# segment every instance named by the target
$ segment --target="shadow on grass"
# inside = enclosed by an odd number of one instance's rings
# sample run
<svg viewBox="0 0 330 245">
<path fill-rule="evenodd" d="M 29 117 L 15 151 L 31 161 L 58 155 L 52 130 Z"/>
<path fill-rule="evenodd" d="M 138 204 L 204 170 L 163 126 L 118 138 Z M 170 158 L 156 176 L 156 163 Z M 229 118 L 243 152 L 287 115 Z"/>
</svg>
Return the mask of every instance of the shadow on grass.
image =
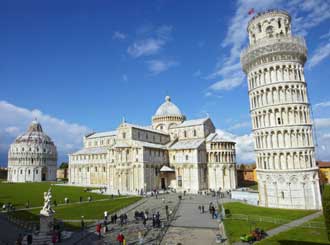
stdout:
<svg viewBox="0 0 330 245">
<path fill-rule="evenodd" d="M 329 243 L 312 242 L 303 241 L 287 240 L 280 240 L 276 242 L 280 243 L 282 245 L 328 245 Z"/>
</svg>

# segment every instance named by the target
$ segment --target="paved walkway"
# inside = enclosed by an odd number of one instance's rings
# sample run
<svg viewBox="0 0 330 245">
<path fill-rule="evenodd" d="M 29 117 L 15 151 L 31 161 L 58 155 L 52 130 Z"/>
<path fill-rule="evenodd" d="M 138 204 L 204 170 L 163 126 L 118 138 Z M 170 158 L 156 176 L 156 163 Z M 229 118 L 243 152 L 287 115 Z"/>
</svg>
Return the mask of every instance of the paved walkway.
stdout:
<svg viewBox="0 0 330 245">
<path fill-rule="evenodd" d="M 198 195 L 189 195 L 184 197 L 178 210 L 176 219 L 172 222 L 170 227 L 167 232 L 161 244 L 164 245 L 175 245 L 179 243 L 184 244 L 195 245 L 206 244 L 210 245 L 217 244 L 215 239 L 217 234 L 220 234 L 219 228 L 219 221 L 212 218 L 208 210 L 210 201 L 215 205 L 218 205 L 217 199 L 210 196 Z M 198 209 L 198 205 L 204 205 L 205 213 L 200 213 Z M 225 198 L 221 202 L 228 202 L 232 200 Z M 221 234 L 223 236 L 226 234 Z"/>
<path fill-rule="evenodd" d="M 283 232 L 298 226 L 302 225 L 302 224 L 307 222 L 322 215 L 322 214 L 321 210 L 320 212 L 314 213 L 310 215 L 304 217 L 293 221 L 289 223 L 282 225 L 271 230 L 267 231 L 268 237 L 274 236 L 275 235 L 281 232 Z"/>
<path fill-rule="evenodd" d="M 305 223 L 322 215 L 322 211 L 320 211 L 304 217 L 292 221 L 292 222 L 285 224 L 282 225 L 270 230 L 266 231 L 267 235 L 268 235 L 267 238 L 271 237 L 280 233 L 283 232 L 287 231 L 291 229 L 299 226 Z M 240 245 L 247 244 L 249 243 L 241 242 L 237 242 L 233 244 L 236 245 Z"/>
<path fill-rule="evenodd" d="M 145 228 L 142 221 L 135 221 L 134 214 L 136 210 L 140 212 L 148 210 L 150 218 L 153 213 L 160 212 L 160 215 L 162 223 L 166 223 L 165 206 L 168 204 L 169 210 L 173 210 L 178 202 L 178 194 L 165 194 L 163 195 L 159 195 L 157 200 L 155 197 L 151 197 L 145 198 L 137 203 L 130 206 L 125 209 L 117 212 L 118 217 L 122 213 L 126 213 L 128 217 L 128 223 L 122 226 L 118 224 L 111 224 L 108 226 L 111 230 L 106 233 L 102 233 L 102 236 L 100 240 L 95 232 L 95 224 L 88 229 L 83 232 L 76 233 L 72 238 L 63 244 L 78 244 L 82 245 L 93 244 L 116 244 L 116 238 L 120 231 L 123 233 L 127 241 L 127 244 L 133 244 L 137 243 L 138 239 L 138 233 L 140 232 L 144 237 L 144 244 L 156 244 L 156 243 L 161 231 L 164 229 L 160 228 L 152 228 L 152 221 L 148 220 Z"/>
<path fill-rule="evenodd" d="M 4 216 L 0 214 L 0 244 L 14 244 L 19 235 L 20 234 L 24 234 L 24 231 L 15 225 L 9 222 Z"/>
</svg>

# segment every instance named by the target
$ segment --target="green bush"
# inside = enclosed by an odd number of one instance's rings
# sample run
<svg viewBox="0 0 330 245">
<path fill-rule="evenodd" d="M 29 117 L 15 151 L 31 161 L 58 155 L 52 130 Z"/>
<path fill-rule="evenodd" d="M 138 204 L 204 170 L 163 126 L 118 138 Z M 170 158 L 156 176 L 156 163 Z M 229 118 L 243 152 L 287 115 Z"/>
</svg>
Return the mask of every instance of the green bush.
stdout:
<svg viewBox="0 0 330 245">
<path fill-rule="evenodd" d="M 329 241 L 330 241 L 330 185 L 325 185 L 324 188 L 323 194 L 322 198 L 323 212 L 325 223 L 327 236 Z"/>
<path fill-rule="evenodd" d="M 230 209 L 225 209 L 225 215 L 226 217 L 230 217 L 231 216 L 231 212 Z"/>
</svg>

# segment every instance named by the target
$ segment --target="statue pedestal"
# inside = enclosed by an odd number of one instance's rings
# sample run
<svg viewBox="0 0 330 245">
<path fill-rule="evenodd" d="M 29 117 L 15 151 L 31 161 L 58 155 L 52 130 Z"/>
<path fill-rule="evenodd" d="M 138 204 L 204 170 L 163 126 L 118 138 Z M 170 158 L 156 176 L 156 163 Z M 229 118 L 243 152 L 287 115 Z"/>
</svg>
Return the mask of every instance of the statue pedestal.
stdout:
<svg viewBox="0 0 330 245">
<path fill-rule="evenodd" d="M 54 218 L 53 214 L 51 214 L 48 216 L 42 215 L 41 213 L 40 218 L 40 233 L 48 233 L 52 231 L 53 231 Z"/>
</svg>

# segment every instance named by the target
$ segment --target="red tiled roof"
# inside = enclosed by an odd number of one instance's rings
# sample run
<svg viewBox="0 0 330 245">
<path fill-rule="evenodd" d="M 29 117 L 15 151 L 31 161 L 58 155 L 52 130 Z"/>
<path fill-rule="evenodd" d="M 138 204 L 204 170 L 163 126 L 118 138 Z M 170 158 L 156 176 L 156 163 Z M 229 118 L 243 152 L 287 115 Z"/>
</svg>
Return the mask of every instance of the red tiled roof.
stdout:
<svg viewBox="0 0 330 245">
<path fill-rule="evenodd" d="M 317 165 L 321 168 L 323 168 L 330 167 L 330 162 L 321 161 L 317 161 Z"/>
</svg>

